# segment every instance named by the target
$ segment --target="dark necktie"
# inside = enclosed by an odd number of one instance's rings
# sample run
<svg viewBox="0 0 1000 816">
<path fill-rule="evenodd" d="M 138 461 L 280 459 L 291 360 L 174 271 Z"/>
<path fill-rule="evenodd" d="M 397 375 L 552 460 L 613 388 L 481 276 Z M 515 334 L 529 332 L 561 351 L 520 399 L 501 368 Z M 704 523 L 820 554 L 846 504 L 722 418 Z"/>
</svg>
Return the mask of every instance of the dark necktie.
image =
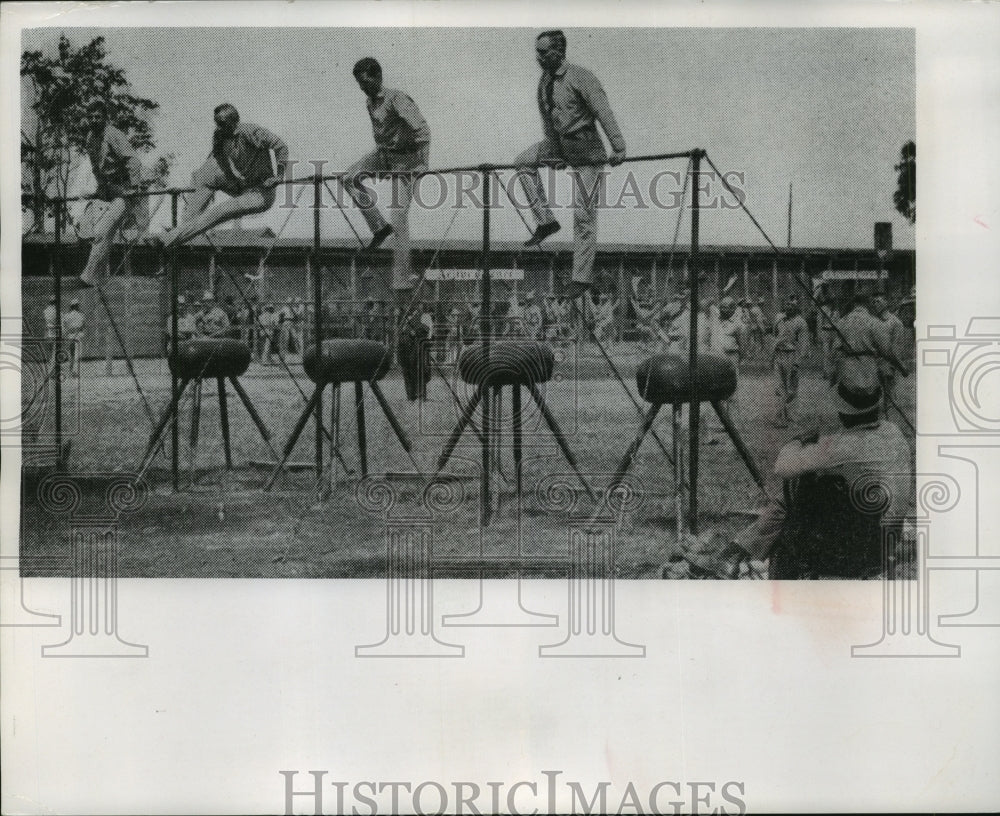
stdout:
<svg viewBox="0 0 1000 816">
<path fill-rule="evenodd" d="M 544 96 L 547 116 L 551 122 L 554 103 L 553 99 L 554 73 L 547 73 L 545 78 L 544 87 Z"/>
</svg>

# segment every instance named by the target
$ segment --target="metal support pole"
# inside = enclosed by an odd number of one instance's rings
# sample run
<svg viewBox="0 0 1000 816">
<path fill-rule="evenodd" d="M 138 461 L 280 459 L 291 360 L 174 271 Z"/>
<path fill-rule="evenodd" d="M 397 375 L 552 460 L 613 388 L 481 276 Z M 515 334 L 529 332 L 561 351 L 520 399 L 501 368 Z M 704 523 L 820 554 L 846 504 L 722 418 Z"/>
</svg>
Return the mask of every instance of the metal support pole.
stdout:
<svg viewBox="0 0 1000 816">
<path fill-rule="evenodd" d="M 779 295 L 778 262 L 776 257 L 772 263 L 772 300 L 771 313 L 770 328 L 774 329 L 774 319 L 778 312 L 779 306 Z"/>
<path fill-rule="evenodd" d="M 699 343 L 698 323 L 699 311 L 699 194 L 698 181 L 703 150 L 698 149 L 692 152 L 692 200 L 691 243 L 689 257 L 690 310 L 689 359 L 690 381 L 689 418 L 689 530 L 696 535 L 698 531 L 698 475 L 700 431 L 699 425 L 700 410 L 697 355 Z"/>
<path fill-rule="evenodd" d="M 178 251 L 175 247 L 170 249 L 170 302 L 171 334 L 170 353 L 171 359 L 176 361 L 178 356 L 178 321 L 179 275 L 177 255 Z M 179 490 L 179 413 L 175 411 L 172 417 L 171 436 L 171 472 L 172 488 L 175 493 Z M 174 191 L 171 195 L 171 220 L 172 228 L 176 229 L 178 222 L 178 193 Z M 180 398 L 180 383 L 176 374 L 172 373 L 171 382 L 172 402 L 177 403 Z"/>
<path fill-rule="evenodd" d="M 521 385 L 516 383 L 511 387 L 512 393 L 512 416 L 513 452 L 515 472 L 516 492 L 519 504 L 521 499 L 523 487 L 522 424 Z"/>
<path fill-rule="evenodd" d="M 338 473 L 336 463 L 334 460 L 334 452 L 338 450 L 341 444 L 340 425 L 340 411 L 341 401 L 340 397 L 341 387 L 341 383 L 333 383 L 331 397 L 331 421 L 332 431 L 330 472 L 330 485 L 331 491 L 335 490 L 338 486 Z"/>
<path fill-rule="evenodd" d="M 321 230 L 320 223 L 322 188 L 322 177 L 318 169 L 314 177 L 313 252 L 312 274 L 314 309 L 314 345 L 316 356 L 322 356 L 322 280 L 320 259 L 321 239 Z M 323 433 L 322 388 L 316 393 L 314 410 L 315 426 L 315 473 L 317 480 L 321 477 L 323 468 Z"/>
<path fill-rule="evenodd" d="M 54 432 L 57 468 L 61 470 L 63 465 L 62 414 L 62 373 L 61 350 L 63 336 L 62 329 L 62 286 L 61 282 L 62 260 L 61 244 L 62 236 L 62 204 L 57 200 L 54 204 L 54 244 L 52 254 L 53 293 L 55 300 L 55 345 L 53 356 L 54 398 Z"/>
<path fill-rule="evenodd" d="M 683 534 L 683 472 L 681 439 L 680 438 L 682 425 L 681 410 L 681 405 L 674 403 L 672 407 L 672 441 L 674 456 L 673 466 L 674 470 L 674 498 L 676 542 L 680 544 Z"/>
<path fill-rule="evenodd" d="M 481 313 L 480 317 L 484 367 L 484 371 L 489 372 L 489 359 L 491 324 L 491 282 L 489 256 L 490 242 L 490 190 L 491 168 L 483 167 L 483 192 L 484 196 L 482 250 L 481 262 L 482 272 L 481 297 Z M 481 525 L 489 524 L 491 514 L 490 493 L 490 483 L 492 428 L 490 419 L 491 397 L 491 389 L 485 383 L 482 387 L 486 397 L 482 401 L 482 426 L 483 430 L 482 451 L 481 496 Z"/>
<path fill-rule="evenodd" d="M 223 439 L 225 460 L 227 470 L 232 470 L 232 458 L 227 396 L 226 391 L 225 379 L 222 377 L 217 377 L 217 388 L 220 416 L 220 422 Z"/>
<path fill-rule="evenodd" d="M 363 388 L 363 383 L 357 380 L 354 385 L 356 416 L 356 426 L 357 438 L 362 478 L 367 477 L 367 446 L 366 431 L 365 408 Z"/>
</svg>

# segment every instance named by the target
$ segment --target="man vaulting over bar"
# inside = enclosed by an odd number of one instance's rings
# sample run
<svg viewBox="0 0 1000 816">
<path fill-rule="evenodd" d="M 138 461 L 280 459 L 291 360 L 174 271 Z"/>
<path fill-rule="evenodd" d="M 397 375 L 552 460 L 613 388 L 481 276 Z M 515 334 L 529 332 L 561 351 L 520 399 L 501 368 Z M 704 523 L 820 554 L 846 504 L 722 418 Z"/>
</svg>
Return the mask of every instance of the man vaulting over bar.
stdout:
<svg viewBox="0 0 1000 816">
<path fill-rule="evenodd" d="M 93 100 L 86 110 L 86 149 L 97 185 L 96 198 L 109 204 L 96 224 L 94 230 L 94 238 L 86 265 L 80 277 L 81 284 L 89 287 L 103 282 L 110 273 L 110 254 L 113 238 L 130 220 L 145 231 L 146 199 L 141 197 L 125 197 L 127 193 L 138 191 L 142 183 L 142 167 L 136 151 L 124 132 L 110 123 L 107 103 L 103 100 Z"/>
<path fill-rule="evenodd" d="M 374 237 L 365 249 L 376 250 L 390 235 L 395 234 L 391 287 L 397 294 L 412 289 L 408 216 L 414 180 L 404 172 L 419 173 L 428 169 L 430 142 L 430 130 L 417 105 L 405 92 L 383 87 L 382 67 L 375 58 L 367 57 L 356 62 L 352 73 L 365 95 L 376 148 L 348 169 L 343 185 L 361 211 Z M 389 224 L 376 206 L 374 193 L 364 182 L 377 174 L 403 170 L 405 175 L 393 176 Z"/>
<path fill-rule="evenodd" d="M 569 165 L 573 180 L 574 226 L 574 258 L 571 284 L 565 295 L 571 299 L 579 297 L 592 286 L 596 248 L 597 208 L 604 164 L 618 165 L 626 158 L 626 146 L 602 85 L 589 70 L 566 61 L 566 37 L 561 30 L 541 32 L 536 39 L 537 60 L 543 72 L 538 85 L 537 98 L 545 139 L 522 152 L 514 161 L 537 226 L 525 246 L 535 246 L 561 228 L 549 206 L 536 164 Z M 612 153 L 608 155 L 597 128 L 598 122 L 610 144 Z"/>
<path fill-rule="evenodd" d="M 283 140 L 262 126 L 242 121 L 236 107 L 224 102 L 213 110 L 216 127 L 213 135 L 212 150 L 202 166 L 192 174 L 192 186 L 196 189 L 187 200 L 182 221 L 176 228 L 166 230 L 154 240 L 168 248 L 185 243 L 224 222 L 247 215 L 265 212 L 273 206 L 276 196 L 275 188 L 284 180 L 288 161 L 288 148 Z M 209 206 L 215 191 L 225 192 L 230 198 Z"/>
</svg>

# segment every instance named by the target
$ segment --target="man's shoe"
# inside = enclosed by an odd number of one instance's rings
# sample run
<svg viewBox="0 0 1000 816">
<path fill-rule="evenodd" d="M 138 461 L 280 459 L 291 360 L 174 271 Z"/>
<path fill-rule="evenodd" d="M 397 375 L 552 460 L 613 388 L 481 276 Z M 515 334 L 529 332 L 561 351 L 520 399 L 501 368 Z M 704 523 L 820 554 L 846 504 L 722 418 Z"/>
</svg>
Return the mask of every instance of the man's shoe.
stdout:
<svg viewBox="0 0 1000 816">
<path fill-rule="evenodd" d="M 539 224 L 530 238 L 523 245 L 529 247 L 540 244 L 545 238 L 557 232 L 561 229 L 560 224 L 554 221 L 543 224 Z"/>
<path fill-rule="evenodd" d="M 373 251 L 379 248 L 392 233 L 393 231 L 391 226 L 387 224 L 374 233 L 371 242 L 365 247 L 365 251 Z"/>
</svg>

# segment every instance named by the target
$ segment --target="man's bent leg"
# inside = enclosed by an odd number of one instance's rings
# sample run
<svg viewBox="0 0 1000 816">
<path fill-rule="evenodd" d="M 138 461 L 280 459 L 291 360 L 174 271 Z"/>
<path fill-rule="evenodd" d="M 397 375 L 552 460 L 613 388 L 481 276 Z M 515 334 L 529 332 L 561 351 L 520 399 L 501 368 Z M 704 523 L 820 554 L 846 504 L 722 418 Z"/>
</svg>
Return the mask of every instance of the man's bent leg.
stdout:
<svg viewBox="0 0 1000 816">
<path fill-rule="evenodd" d="M 391 225 L 394 237 L 393 252 L 393 266 L 391 288 L 395 291 L 409 291 L 413 286 L 411 279 L 411 246 L 408 225 L 408 213 L 412 198 L 412 182 L 408 177 L 394 176 L 392 181 L 393 187 L 393 197 L 390 208 Z"/>
<path fill-rule="evenodd" d="M 87 263 L 80 277 L 84 283 L 91 286 L 104 280 L 110 272 L 109 259 L 114 236 L 119 230 L 131 210 L 125 199 L 119 198 L 112 201 L 108 208 L 95 227 L 95 235 Z"/>
<path fill-rule="evenodd" d="M 386 165 L 380 151 L 373 151 L 363 157 L 348 169 L 347 174 L 343 180 L 344 188 L 360 210 L 365 219 L 372 234 L 376 234 L 388 224 L 376 205 L 376 197 L 374 191 L 363 182 L 362 177 L 390 169 Z"/>
<path fill-rule="evenodd" d="M 581 166 L 573 169 L 574 235 L 574 256 L 572 281 L 583 284 L 593 284 L 593 267 L 596 256 L 597 230 L 597 205 L 603 198 L 604 175 L 601 168 L 596 166 Z"/>
<path fill-rule="evenodd" d="M 185 220 L 171 237 L 168 245 L 172 246 L 182 244 L 200 235 L 219 224 L 242 216 L 264 212 L 273 205 L 276 195 L 274 189 L 266 188 L 252 188 L 231 199 L 219 202 L 204 210 L 200 215 L 189 221 Z"/>
<path fill-rule="evenodd" d="M 540 142 L 528 148 L 515 158 L 514 163 L 518 168 L 516 174 L 524 191 L 527 202 L 538 225 L 554 223 L 556 220 L 550 208 L 537 164 L 549 153 L 547 142 Z"/>
<path fill-rule="evenodd" d="M 227 187 L 227 177 L 211 155 L 191 176 L 191 186 L 195 189 L 185 197 L 183 214 L 177 227 L 166 230 L 164 234 L 165 242 L 168 247 L 188 239 L 179 240 L 178 236 L 187 225 L 192 223 L 201 216 L 208 207 L 216 191 L 223 190 Z"/>
</svg>

